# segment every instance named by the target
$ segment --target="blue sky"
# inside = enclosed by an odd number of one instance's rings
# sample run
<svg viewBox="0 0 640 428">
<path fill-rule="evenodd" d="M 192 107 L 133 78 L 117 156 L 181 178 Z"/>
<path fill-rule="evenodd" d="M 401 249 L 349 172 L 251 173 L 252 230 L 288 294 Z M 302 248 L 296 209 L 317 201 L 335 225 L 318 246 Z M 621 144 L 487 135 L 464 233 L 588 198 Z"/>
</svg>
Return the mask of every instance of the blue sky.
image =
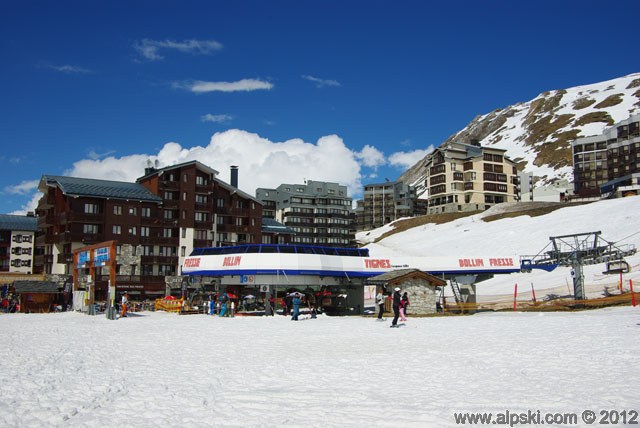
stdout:
<svg viewBox="0 0 640 428">
<path fill-rule="evenodd" d="M 363 184 L 393 180 L 428 151 L 465 126 L 474 117 L 517 102 L 528 101 L 544 91 L 599 82 L 640 71 L 637 45 L 638 2 L 550 1 L 522 2 L 512 1 L 279 1 L 77 1 L 34 1 L 6 2 L 0 15 L 0 64 L 1 213 L 16 213 L 32 209 L 37 193 L 35 187 L 42 174 L 69 175 L 129 181 L 141 176 L 147 159 L 163 165 L 197 159 L 220 171 L 220 178 L 228 182 L 230 164 L 240 165 L 240 188 L 252 194 L 256 187 L 274 187 L 283 182 L 299 183 L 306 179 L 339 182 L 348 186 L 353 197 L 360 197 Z"/>
</svg>

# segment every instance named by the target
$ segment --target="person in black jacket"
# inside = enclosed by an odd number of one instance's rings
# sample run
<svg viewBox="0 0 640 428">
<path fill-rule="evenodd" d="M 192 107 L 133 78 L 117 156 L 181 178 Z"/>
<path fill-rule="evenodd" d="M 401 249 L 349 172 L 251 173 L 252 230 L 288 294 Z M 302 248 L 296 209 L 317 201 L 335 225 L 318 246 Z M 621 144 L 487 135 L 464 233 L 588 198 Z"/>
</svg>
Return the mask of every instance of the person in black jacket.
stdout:
<svg viewBox="0 0 640 428">
<path fill-rule="evenodd" d="M 401 299 L 400 288 L 396 286 L 393 296 L 393 306 L 394 316 L 391 327 L 398 325 L 397 324 L 400 313 L 400 305 Z"/>
</svg>

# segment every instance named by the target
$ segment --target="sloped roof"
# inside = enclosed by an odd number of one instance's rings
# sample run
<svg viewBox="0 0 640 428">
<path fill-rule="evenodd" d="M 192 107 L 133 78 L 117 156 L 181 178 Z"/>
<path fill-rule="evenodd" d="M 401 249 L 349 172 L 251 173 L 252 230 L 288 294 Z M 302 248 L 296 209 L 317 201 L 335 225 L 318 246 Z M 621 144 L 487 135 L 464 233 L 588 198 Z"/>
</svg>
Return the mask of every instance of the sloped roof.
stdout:
<svg viewBox="0 0 640 428">
<path fill-rule="evenodd" d="M 195 161 L 189 161 L 157 169 L 153 168 L 148 171 L 144 176 L 138 178 L 137 181 L 139 183 L 152 176 L 157 175 L 163 172 L 169 171 L 191 165 L 195 165 L 197 169 L 204 171 L 213 175 L 212 179 L 222 187 L 230 191 L 231 193 L 236 192 L 245 199 L 249 199 L 262 205 L 264 203 L 253 196 L 239 189 L 234 187 L 218 178 L 219 172 L 216 170 L 198 161 L 194 160 Z"/>
<path fill-rule="evenodd" d="M 13 284 L 16 293 L 56 293 L 60 292 L 60 288 L 58 283 L 50 281 L 14 281 Z"/>
<path fill-rule="evenodd" d="M 435 276 L 417 269 L 399 269 L 397 270 L 393 270 L 367 279 L 367 283 L 376 285 L 393 284 L 399 283 L 406 279 L 413 277 L 421 277 L 430 283 L 435 286 L 445 286 L 447 282 Z"/>
<path fill-rule="evenodd" d="M 294 234 L 294 231 L 288 227 L 272 218 L 268 218 L 262 217 L 262 233 L 266 233 Z"/>
<path fill-rule="evenodd" d="M 39 190 L 46 191 L 45 186 L 57 186 L 66 196 L 77 196 L 132 200 L 161 203 L 162 199 L 140 184 L 114 181 L 82 178 L 44 175 L 41 180 Z"/>
<path fill-rule="evenodd" d="M 8 214 L 0 214 L 0 230 L 19 231 L 29 231 L 33 232 L 37 231 L 37 218 L 33 216 L 10 215 Z"/>
</svg>

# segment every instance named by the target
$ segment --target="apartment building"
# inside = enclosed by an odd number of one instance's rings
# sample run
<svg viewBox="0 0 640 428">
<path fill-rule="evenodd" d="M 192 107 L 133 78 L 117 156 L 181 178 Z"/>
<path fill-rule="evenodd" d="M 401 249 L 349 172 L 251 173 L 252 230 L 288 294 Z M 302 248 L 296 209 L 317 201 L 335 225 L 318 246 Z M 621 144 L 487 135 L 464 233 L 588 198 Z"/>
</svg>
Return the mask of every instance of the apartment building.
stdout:
<svg viewBox="0 0 640 428">
<path fill-rule="evenodd" d="M 613 194 L 620 190 L 624 194 L 637 194 L 640 187 L 640 114 L 636 114 L 608 128 L 600 135 L 578 138 L 572 142 L 574 181 L 575 194 L 579 197 L 598 197 L 602 194 Z"/>
<path fill-rule="evenodd" d="M 230 166 L 230 185 L 220 179 L 217 171 L 197 161 L 192 161 L 160 169 L 148 167 L 144 176 L 136 181 L 163 199 L 161 213 L 162 221 L 173 222 L 180 226 L 177 244 L 179 251 L 179 266 L 185 256 L 189 255 L 194 247 L 206 247 L 231 245 L 261 242 L 261 233 L 262 203 L 252 196 L 238 189 L 238 166 Z"/>
<path fill-rule="evenodd" d="M 217 178 L 218 172 L 198 162 L 194 161 L 163 168 L 147 167 L 144 176 L 133 183 L 54 176 L 42 176 L 39 189 L 44 195 L 38 203 L 38 230 L 35 247 L 41 248 L 42 255 L 36 257 L 36 265 L 41 265 L 45 274 L 72 274 L 73 250 L 84 246 L 112 240 L 117 241 L 118 264 L 117 268 L 118 284 L 128 290 L 132 297 L 148 298 L 165 292 L 165 277 L 179 275 L 183 259 L 196 247 L 227 245 L 238 243 L 260 243 L 261 237 L 262 204 L 254 198 Z M 101 272 L 96 279 L 96 299 L 106 296 L 106 273 Z M 122 249 L 135 247 L 135 257 Z"/>
<path fill-rule="evenodd" d="M 303 184 L 282 184 L 275 189 L 260 188 L 256 190 L 256 198 L 264 204 L 263 216 L 267 218 L 273 218 L 294 231 L 295 235 L 291 237 L 291 244 L 313 244 L 326 246 L 343 247 L 355 246 L 355 228 L 354 219 L 351 213 L 352 199 L 348 195 L 346 186 L 335 183 L 308 180 Z"/>
<path fill-rule="evenodd" d="M 418 207 L 415 189 L 401 181 L 391 182 L 387 181 L 382 183 L 368 184 L 364 186 L 364 191 L 363 200 L 357 202 L 356 212 L 357 224 L 357 230 L 370 230 L 384 225 L 403 217 L 409 217 L 422 214 L 417 211 Z"/>
<path fill-rule="evenodd" d="M 518 181 L 516 164 L 505 155 L 506 150 L 490 147 L 482 147 L 477 141 L 473 141 L 469 144 L 459 143 L 453 143 L 438 148 L 428 156 L 425 164 L 426 176 L 425 186 L 428 190 L 428 214 L 481 210 L 485 210 L 498 203 L 517 201 L 518 194 Z"/>
<path fill-rule="evenodd" d="M 24 273 L 29 274 L 34 273 L 35 235 L 37 228 L 37 220 L 33 213 L 27 214 L 28 216 L 0 214 L 0 272 L 19 273 Z"/>
</svg>

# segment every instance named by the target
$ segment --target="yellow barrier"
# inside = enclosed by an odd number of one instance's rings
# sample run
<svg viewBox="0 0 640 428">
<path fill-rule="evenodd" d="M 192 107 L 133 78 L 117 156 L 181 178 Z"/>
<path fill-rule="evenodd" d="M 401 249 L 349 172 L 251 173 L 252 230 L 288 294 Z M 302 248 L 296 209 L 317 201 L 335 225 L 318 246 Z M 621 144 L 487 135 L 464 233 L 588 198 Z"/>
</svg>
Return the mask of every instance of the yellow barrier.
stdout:
<svg viewBox="0 0 640 428">
<path fill-rule="evenodd" d="M 155 309 L 156 311 L 160 310 L 168 312 L 181 312 L 184 303 L 184 299 L 168 300 L 161 298 L 155 300 Z"/>
</svg>

